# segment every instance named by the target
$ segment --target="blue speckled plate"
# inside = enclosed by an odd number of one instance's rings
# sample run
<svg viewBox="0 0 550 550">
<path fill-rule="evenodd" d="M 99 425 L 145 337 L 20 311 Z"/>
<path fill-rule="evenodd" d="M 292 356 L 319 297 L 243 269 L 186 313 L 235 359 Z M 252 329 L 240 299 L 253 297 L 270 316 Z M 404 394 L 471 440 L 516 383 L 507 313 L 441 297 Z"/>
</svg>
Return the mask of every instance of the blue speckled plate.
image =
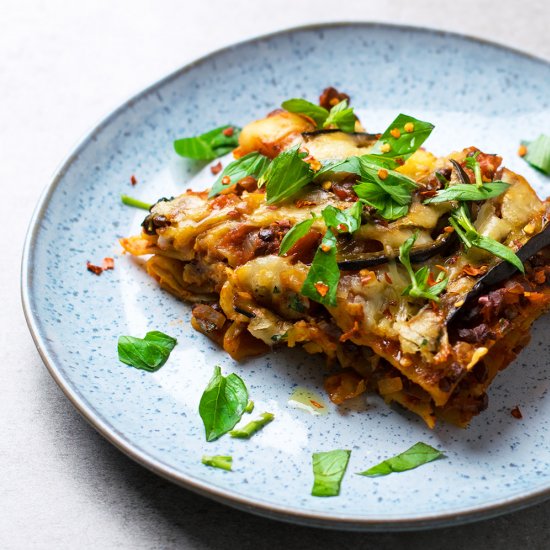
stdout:
<svg viewBox="0 0 550 550">
<path fill-rule="evenodd" d="M 341 408 L 329 404 L 330 413 L 317 417 L 291 407 L 287 402 L 296 386 L 322 392 L 323 360 L 293 349 L 237 364 L 189 326 L 190 308 L 158 288 L 131 257 L 123 256 L 117 238 L 137 233 L 144 213 L 121 205 L 119 195 L 126 191 L 149 201 L 213 181 L 208 170 L 174 157 L 172 139 L 198 133 L 227 122 L 243 125 L 278 106 L 286 98 L 300 96 L 315 99 L 324 86 L 333 85 L 349 93 L 368 131 L 381 130 L 401 111 L 437 124 L 428 147 L 441 154 L 473 144 L 504 156 L 505 165 L 526 175 L 543 196 L 548 195 L 550 181 L 527 166 L 515 153 L 520 139 L 533 137 L 550 127 L 550 66 L 544 62 L 493 45 L 439 32 L 368 24 L 350 24 L 297 29 L 254 40 L 212 54 L 160 81 L 122 106 L 91 132 L 67 159 L 42 197 L 31 224 L 23 259 L 23 301 L 29 325 L 42 356 L 53 377 L 81 413 L 115 445 L 148 468 L 185 487 L 249 511 L 308 524 L 365 529 L 407 529 L 472 520 L 514 509 L 548 496 L 550 489 L 550 379 L 547 374 L 550 334 L 548 319 L 538 321 L 531 344 L 491 388 L 489 408 L 465 430 L 443 425 L 431 431 L 418 418 L 387 406 L 377 397 L 360 398 Z M 197 410 L 198 400 L 217 363 L 227 372 L 237 372 L 246 382 L 258 409 L 274 412 L 277 420 L 249 441 L 226 438 L 207 444 Z M 117 361 L 116 341 L 120 334 L 141 335 L 154 328 L 179 338 L 168 363 L 154 375 L 128 367 Z M 353 474 L 404 449 L 420 440 L 446 450 L 448 458 L 406 473 L 371 480 Z M 311 453 L 339 448 L 353 450 L 339 498 L 311 498 Z M 201 465 L 202 453 L 233 455 L 234 471 L 229 473 Z M 116 269 L 98 277 L 86 271 L 86 261 L 99 262 L 106 256 L 116 257 Z M 519 404 L 524 420 L 514 420 L 509 411 Z M 139 184 L 131 190 L 129 175 L 136 174 Z"/>
</svg>

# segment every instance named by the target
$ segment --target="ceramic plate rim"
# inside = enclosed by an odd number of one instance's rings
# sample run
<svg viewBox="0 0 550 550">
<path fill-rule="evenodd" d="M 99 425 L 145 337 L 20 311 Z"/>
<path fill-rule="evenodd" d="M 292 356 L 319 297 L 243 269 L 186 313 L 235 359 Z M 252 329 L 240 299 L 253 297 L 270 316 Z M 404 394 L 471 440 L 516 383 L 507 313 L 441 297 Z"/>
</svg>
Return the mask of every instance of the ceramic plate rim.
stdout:
<svg viewBox="0 0 550 550">
<path fill-rule="evenodd" d="M 271 518 L 317 527 L 371 531 L 392 530 L 396 531 L 415 530 L 455 525 L 486 519 L 530 506 L 550 498 L 550 486 L 516 495 L 490 503 L 471 506 L 457 512 L 433 513 L 412 519 L 368 519 L 357 516 L 335 516 L 320 512 L 309 512 L 267 503 L 236 494 L 230 490 L 214 487 L 170 466 L 139 449 L 139 443 L 131 441 L 108 424 L 94 408 L 93 404 L 78 395 L 70 380 L 59 371 L 38 326 L 38 321 L 33 310 L 33 298 L 31 294 L 32 271 L 30 263 L 41 222 L 47 210 L 50 200 L 67 171 L 82 150 L 86 148 L 96 135 L 123 111 L 156 89 L 205 62 L 225 52 L 264 40 L 303 31 L 323 30 L 344 27 L 361 27 L 367 29 L 398 30 L 449 36 L 468 42 L 476 42 L 547 65 L 550 61 L 529 53 L 494 42 L 465 34 L 419 26 L 401 25 L 377 22 L 363 22 L 342 21 L 303 25 L 256 36 L 218 49 L 191 61 L 139 91 L 113 109 L 87 132 L 77 143 L 56 170 L 50 182 L 43 191 L 33 212 L 25 238 L 21 266 L 21 294 L 23 310 L 28 327 L 38 351 L 51 376 L 72 404 L 88 423 L 112 444 L 133 460 L 160 476 L 198 494 L 242 510 Z"/>
</svg>

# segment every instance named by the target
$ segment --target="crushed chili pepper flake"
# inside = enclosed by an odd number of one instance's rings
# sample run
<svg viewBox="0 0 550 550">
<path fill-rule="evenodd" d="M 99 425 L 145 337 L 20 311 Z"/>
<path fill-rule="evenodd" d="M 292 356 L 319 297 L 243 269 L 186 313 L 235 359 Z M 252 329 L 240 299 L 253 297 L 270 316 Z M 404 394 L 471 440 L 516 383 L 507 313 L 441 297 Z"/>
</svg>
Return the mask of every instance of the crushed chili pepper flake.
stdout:
<svg viewBox="0 0 550 550">
<path fill-rule="evenodd" d="M 321 250 L 326 253 L 330 252 L 331 248 L 331 246 L 329 244 L 325 243 L 321 245 Z"/>
<path fill-rule="evenodd" d="M 398 139 L 401 135 L 401 133 L 399 129 L 397 128 L 392 128 L 394 129 L 390 130 L 390 134 L 395 138 Z"/>
<path fill-rule="evenodd" d="M 228 185 L 232 182 L 231 181 L 230 177 L 226 175 L 222 178 L 221 183 L 224 185 Z"/>
<path fill-rule="evenodd" d="M 226 136 L 229 137 L 233 135 L 234 133 L 234 129 L 233 127 L 229 127 L 225 129 L 224 129 L 222 133 Z"/>
<path fill-rule="evenodd" d="M 380 146 L 381 153 L 387 153 L 391 151 L 391 146 L 389 143 L 385 143 Z"/>
<path fill-rule="evenodd" d="M 348 226 L 346 224 L 342 223 L 338 225 L 337 228 L 339 231 L 344 232 L 348 231 Z"/>
<path fill-rule="evenodd" d="M 378 170 L 377 174 L 380 179 L 383 180 L 387 179 L 388 175 L 388 171 L 385 169 L 382 168 Z"/>
<path fill-rule="evenodd" d="M 103 268 L 99 266 L 93 264 L 88 261 L 87 260 L 86 266 L 88 271 L 89 271 L 93 273 L 98 276 L 102 274 L 103 270 Z"/>
<path fill-rule="evenodd" d="M 222 169 L 222 164 L 220 160 L 217 164 L 211 166 L 210 168 L 211 172 L 213 175 L 217 175 Z"/>
<path fill-rule="evenodd" d="M 392 278 L 390 276 L 386 271 L 384 274 L 384 277 L 387 283 L 389 284 L 393 284 Z"/>
<path fill-rule="evenodd" d="M 310 398 L 310 403 L 315 407 L 319 409 L 325 408 L 324 407 L 324 406 L 316 401 L 311 399 Z"/>
<path fill-rule="evenodd" d="M 315 283 L 314 286 L 317 291 L 322 297 L 326 296 L 329 290 L 329 286 L 324 283 L 320 281 L 320 282 Z"/>
<path fill-rule="evenodd" d="M 468 264 L 464 266 L 463 271 L 466 275 L 473 276 L 483 275 L 488 272 L 488 267 L 487 265 L 483 265 L 478 268 L 479 267 L 472 266 Z"/>
<path fill-rule="evenodd" d="M 523 416 L 519 407 L 520 406 L 515 406 L 510 412 L 513 417 L 519 420 L 523 418 Z"/>
<path fill-rule="evenodd" d="M 520 157 L 524 157 L 527 154 L 528 150 L 526 146 L 522 144 L 522 145 L 519 146 L 518 150 L 518 154 Z"/>
<path fill-rule="evenodd" d="M 450 233 L 454 232 L 454 228 L 451 226 L 448 226 L 444 227 L 443 231 L 446 233 Z"/>
<path fill-rule="evenodd" d="M 448 273 L 448 269 L 443 265 L 439 264 L 435 264 L 435 268 L 436 267 L 442 271 L 446 273 Z"/>
<path fill-rule="evenodd" d="M 414 130 L 414 123 L 410 122 L 407 122 L 404 126 L 404 130 L 408 133 L 412 133 Z"/>
<path fill-rule="evenodd" d="M 113 270 L 115 265 L 114 259 L 110 257 L 105 257 L 103 260 L 102 265 L 102 269 L 105 270 Z"/>
<path fill-rule="evenodd" d="M 317 203 L 314 201 L 300 199 L 295 201 L 295 205 L 297 208 L 301 208 L 311 206 L 315 206 Z"/>
<path fill-rule="evenodd" d="M 328 181 L 322 184 L 322 188 L 326 191 L 330 190 L 332 186 L 332 182 Z"/>
<path fill-rule="evenodd" d="M 332 106 L 335 106 L 340 103 L 341 100 L 337 97 L 334 97 L 329 100 L 329 104 Z"/>
<path fill-rule="evenodd" d="M 130 178 L 131 185 L 134 186 L 137 184 L 137 180 L 135 176 L 135 175 L 132 174 Z"/>
</svg>

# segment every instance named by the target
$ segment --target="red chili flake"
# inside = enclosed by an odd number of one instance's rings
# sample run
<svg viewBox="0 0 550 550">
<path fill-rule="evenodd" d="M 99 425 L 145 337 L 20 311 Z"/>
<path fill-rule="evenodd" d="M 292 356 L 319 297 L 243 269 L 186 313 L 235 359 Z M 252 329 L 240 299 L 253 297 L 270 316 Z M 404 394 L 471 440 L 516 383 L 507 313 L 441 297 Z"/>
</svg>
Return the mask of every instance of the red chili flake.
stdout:
<svg viewBox="0 0 550 550">
<path fill-rule="evenodd" d="M 232 182 L 231 181 L 230 177 L 226 175 L 222 178 L 221 183 L 224 185 L 228 185 Z"/>
<path fill-rule="evenodd" d="M 310 403 L 315 407 L 319 409 L 324 408 L 324 406 L 316 401 L 311 399 L 310 398 Z"/>
<path fill-rule="evenodd" d="M 213 175 L 217 175 L 222 169 L 222 165 L 221 161 L 216 164 L 210 167 L 211 172 Z"/>
<path fill-rule="evenodd" d="M 229 137 L 233 135 L 234 133 L 234 129 L 233 127 L 229 127 L 225 129 L 224 129 L 222 133 L 226 136 Z"/>
<path fill-rule="evenodd" d="M 109 257 L 107 257 L 103 259 L 102 265 L 102 269 L 105 270 L 113 270 L 114 268 L 114 259 Z"/>
<path fill-rule="evenodd" d="M 488 266 L 484 265 L 483 265 L 478 268 L 467 264 L 468 265 L 464 266 L 463 271 L 466 275 L 473 276 L 484 275 L 488 270 Z"/>
<path fill-rule="evenodd" d="M 137 184 L 137 180 L 135 176 L 136 175 L 131 175 L 130 181 L 132 186 L 135 186 Z"/>
<path fill-rule="evenodd" d="M 277 210 L 280 208 L 276 205 L 267 205 L 266 209 L 271 210 Z"/>
<path fill-rule="evenodd" d="M 389 284 L 393 284 L 393 282 L 390 276 L 386 271 L 384 274 L 384 277 L 387 283 Z"/>
<path fill-rule="evenodd" d="M 311 206 L 316 206 L 317 203 L 313 201 L 300 199 L 295 201 L 295 206 L 298 208 L 308 207 Z"/>
<path fill-rule="evenodd" d="M 318 282 L 314 284 L 314 286 L 317 291 L 322 297 L 326 296 L 329 290 L 329 286 L 322 282 Z"/>
<path fill-rule="evenodd" d="M 428 286 L 431 287 L 435 285 L 436 283 L 436 281 L 431 271 L 430 271 L 428 275 L 427 282 Z"/>
<path fill-rule="evenodd" d="M 88 261 L 87 262 L 86 267 L 87 265 L 87 270 L 99 276 L 103 272 L 103 268 L 99 266 L 92 264 Z"/>
<path fill-rule="evenodd" d="M 520 157 L 524 157 L 527 153 L 528 151 L 526 146 L 522 144 L 522 145 L 519 146 L 518 150 L 518 154 Z"/>
<path fill-rule="evenodd" d="M 519 420 L 523 418 L 523 416 L 520 410 L 519 406 L 515 406 L 510 412 L 513 417 Z"/>
</svg>

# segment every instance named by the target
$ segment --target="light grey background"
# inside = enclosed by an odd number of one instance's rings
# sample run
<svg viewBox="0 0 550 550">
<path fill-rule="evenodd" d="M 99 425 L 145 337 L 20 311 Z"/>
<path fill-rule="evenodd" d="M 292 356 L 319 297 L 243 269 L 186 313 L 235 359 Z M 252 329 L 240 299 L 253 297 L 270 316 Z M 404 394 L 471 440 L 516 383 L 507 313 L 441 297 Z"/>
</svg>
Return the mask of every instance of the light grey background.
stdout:
<svg viewBox="0 0 550 550">
<path fill-rule="evenodd" d="M 277 523 L 224 507 L 165 482 L 129 460 L 105 441 L 77 414 L 49 376 L 34 347 L 23 318 L 19 296 L 19 264 L 24 233 L 36 201 L 57 165 L 86 130 L 131 94 L 196 57 L 220 47 L 249 37 L 305 23 L 338 20 L 382 21 L 438 28 L 486 38 L 550 59 L 550 5 L 547 0 L 514 1 L 494 0 L 374 0 L 290 0 L 271 2 L 236 0 L 162 1 L 0 0 L 0 183 L 3 201 L 0 217 L 3 238 L 0 286 L 2 290 L 0 312 L 0 466 L 0 549 L 23 548 L 194 548 L 261 549 L 292 548 L 388 548 L 427 549 L 546 548 L 550 529 L 550 503 L 463 528 L 404 534 L 367 534 L 331 532 Z"/>
</svg>

